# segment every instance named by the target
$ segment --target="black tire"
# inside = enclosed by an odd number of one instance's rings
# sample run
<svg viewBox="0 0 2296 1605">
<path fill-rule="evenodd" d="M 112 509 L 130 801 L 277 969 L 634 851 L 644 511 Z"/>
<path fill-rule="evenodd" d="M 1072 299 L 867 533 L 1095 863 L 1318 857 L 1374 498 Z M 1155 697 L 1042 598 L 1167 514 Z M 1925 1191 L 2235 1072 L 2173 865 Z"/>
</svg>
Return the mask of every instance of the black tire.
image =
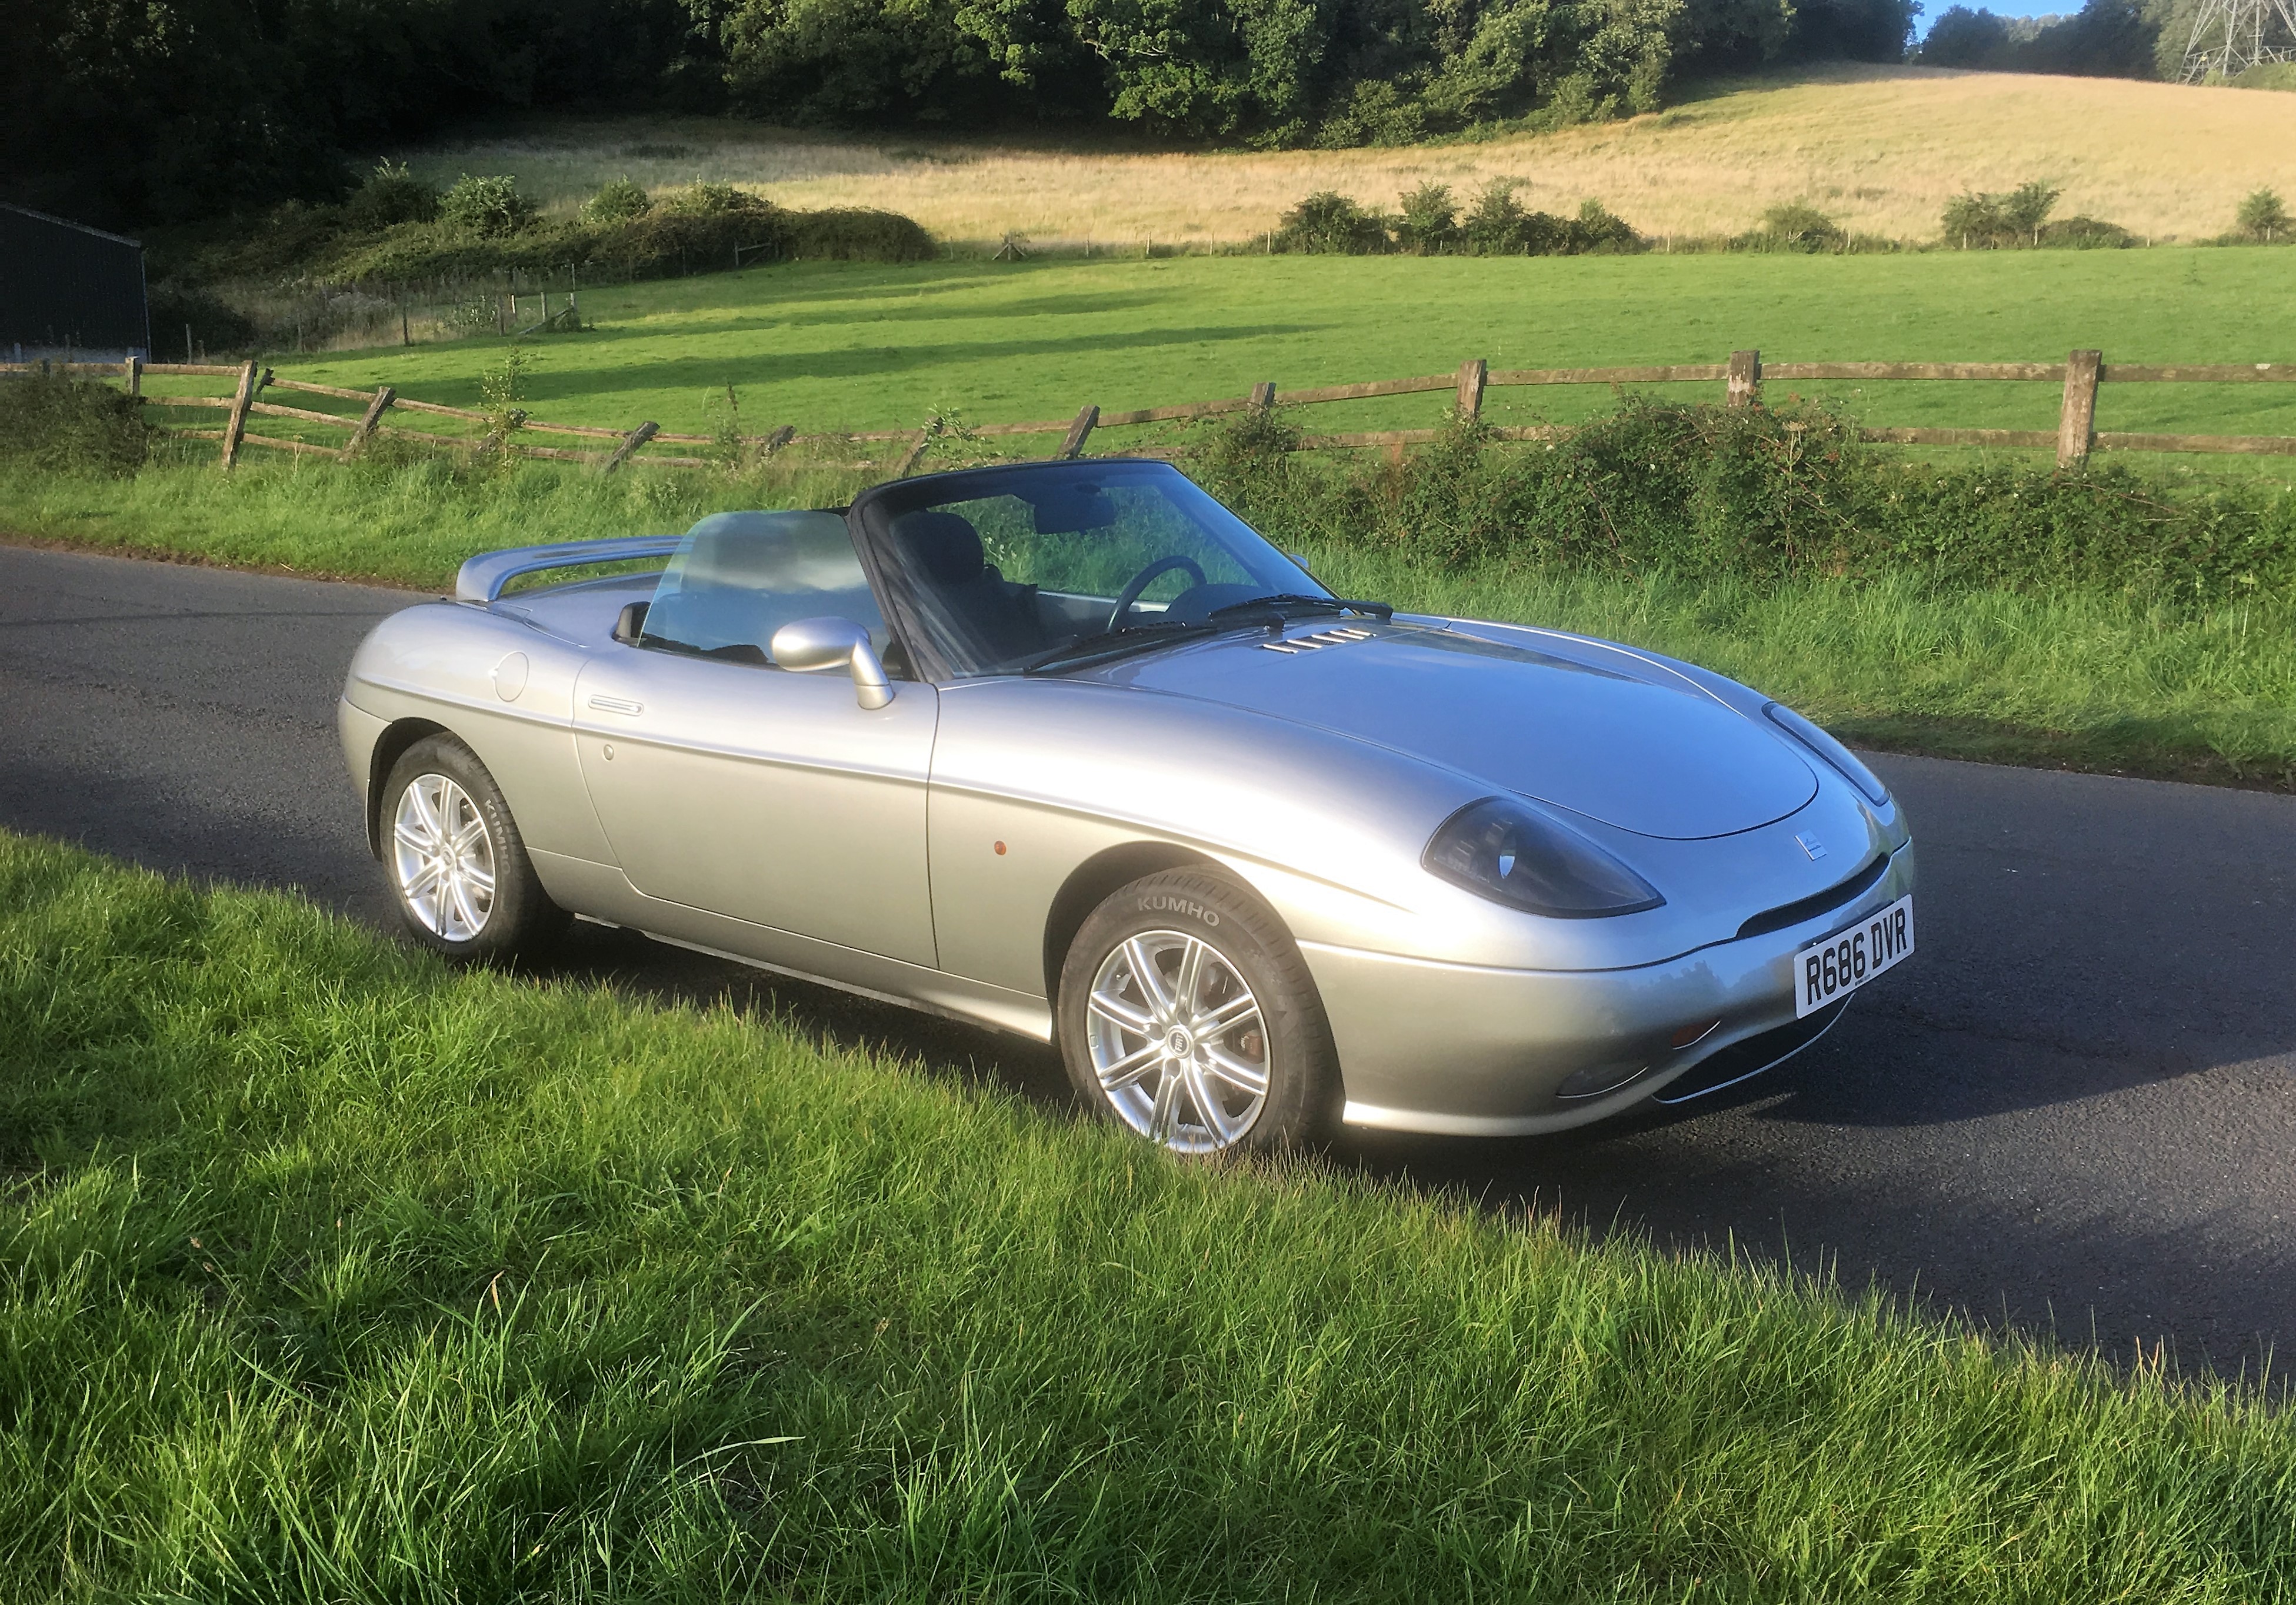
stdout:
<svg viewBox="0 0 2296 1605">
<path fill-rule="evenodd" d="M 1127 885 L 1103 901 L 1081 926 L 1063 963 L 1056 1014 L 1059 1043 L 1072 1083 L 1094 1112 L 1182 1152 L 1275 1152 L 1316 1142 L 1326 1136 L 1338 1115 L 1341 1081 L 1328 1023 L 1307 965 L 1281 922 L 1255 895 L 1214 870 L 1184 869 L 1158 873 Z M 1178 998 L 1191 942 L 1202 944 L 1193 1001 Z M 1248 1085 L 1227 1078 L 1242 1068 L 1263 1073 L 1266 1091 L 1254 1103 Z M 1143 987 L 1135 971 L 1142 959 L 1157 968 L 1158 992 Z M 1256 1007 L 1221 1025 L 1221 1010 L 1243 1008 L 1243 988 Z M 1200 1091 L 1218 1105 L 1218 1116 L 1207 1119 L 1199 1101 Z M 1100 1065 L 1117 1068 L 1119 1086 L 1103 1084 Z M 1188 1021 L 1210 1022 L 1199 1039 Z M 1249 1023 L 1255 1012 L 1259 1025 L 1257 1041 Z M 1152 1067 L 1124 1071 L 1144 1059 Z M 1118 1019 L 1128 1009 L 1138 1024 Z"/>
<path fill-rule="evenodd" d="M 380 799 L 381 857 L 399 912 L 416 942 L 456 962 L 493 962 L 540 951 L 565 932 L 571 918 L 550 900 L 535 874 L 521 835 L 498 787 L 477 754 L 451 736 L 433 735 L 414 744 L 391 768 Z M 438 816 L 442 800 L 448 804 L 463 840 L 480 844 L 493 885 L 482 901 L 475 879 L 458 874 L 463 896 L 458 900 L 436 876 L 425 881 L 422 867 L 440 860 L 402 833 L 401 809 L 409 789 L 420 785 L 422 803 Z M 455 856 L 458 870 L 475 867 L 480 861 L 474 847 Z M 420 804 L 406 827 L 419 835 L 424 828 Z M 481 827 L 482 839 L 468 836 L 472 824 Z M 410 891 L 409 853 L 417 866 Z"/>
</svg>

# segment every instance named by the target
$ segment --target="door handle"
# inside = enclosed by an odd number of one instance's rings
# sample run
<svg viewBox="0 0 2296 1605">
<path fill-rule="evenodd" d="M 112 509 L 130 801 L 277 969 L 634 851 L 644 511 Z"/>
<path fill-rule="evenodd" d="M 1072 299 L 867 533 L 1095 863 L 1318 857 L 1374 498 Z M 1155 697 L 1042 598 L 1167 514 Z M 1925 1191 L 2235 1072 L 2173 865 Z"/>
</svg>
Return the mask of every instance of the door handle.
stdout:
<svg viewBox="0 0 2296 1605">
<path fill-rule="evenodd" d="M 643 713 L 643 704 L 638 701 L 594 694 L 588 697 L 588 706 L 594 710 L 634 716 Z"/>
</svg>

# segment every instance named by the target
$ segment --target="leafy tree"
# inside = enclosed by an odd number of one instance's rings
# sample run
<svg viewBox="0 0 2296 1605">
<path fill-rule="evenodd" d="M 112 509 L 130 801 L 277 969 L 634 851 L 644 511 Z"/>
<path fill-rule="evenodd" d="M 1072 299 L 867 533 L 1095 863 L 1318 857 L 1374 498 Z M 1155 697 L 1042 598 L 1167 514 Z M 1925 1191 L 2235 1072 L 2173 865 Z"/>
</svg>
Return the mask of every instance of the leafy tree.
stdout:
<svg viewBox="0 0 2296 1605">
<path fill-rule="evenodd" d="M 449 228 L 482 237 L 500 237 L 520 232 L 534 220 L 537 208 L 517 190 L 514 178 L 507 176 L 477 177 L 463 174 L 446 193 L 439 202 L 439 217 Z"/>
<path fill-rule="evenodd" d="M 1494 177 L 1478 192 L 1461 226 L 1461 235 L 1471 251 L 1477 254 L 1502 254 L 1520 250 L 1522 227 L 1528 214 L 1514 196 L 1521 181 Z"/>
<path fill-rule="evenodd" d="M 1967 193 L 1955 196 L 1945 209 L 1941 226 L 1948 243 L 1969 247 L 2032 246 L 2039 244 L 2043 226 L 2062 192 L 2039 181 L 2030 181 L 2006 193 Z"/>
<path fill-rule="evenodd" d="M 2042 226 L 2062 192 L 2038 181 L 2030 181 L 1999 200 L 2002 218 L 2030 244 L 2038 245 Z"/>
<path fill-rule="evenodd" d="M 1846 243 L 1846 234 L 1831 217 L 1805 202 L 1792 202 L 1771 207 L 1764 214 L 1759 234 L 1773 243 L 1771 248 L 1812 254 L 1841 251 Z"/>
<path fill-rule="evenodd" d="M 2257 240 L 2269 243 L 2280 233 L 2287 230 L 2290 219 L 2280 197 L 2269 187 L 2260 187 L 2243 199 L 2236 213 L 2236 225 L 2239 231 Z"/>
<path fill-rule="evenodd" d="M 344 222 L 348 228 L 369 232 L 405 223 L 430 221 L 439 214 L 440 198 L 433 187 L 414 177 L 404 163 L 394 164 L 387 160 L 381 161 L 344 204 Z"/>
<path fill-rule="evenodd" d="M 697 183 L 671 193 L 663 202 L 660 209 L 668 215 L 703 218 L 728 217 L 747 214 L 764 215 L 775 210 L 769 201 L 732 185 Z"/>
<path fill-rule="evenodd" d="M 1459 235 L 1456 206 L 1448 186 L 1429 182 L 1400 195 L 1401 210 L 1395 221 L 1395 235 L 1398 245 L 1405 251 L 1422 255 L 1439 253 L 1456 242 Z"/>
<path fill-rule="evenodd" d="M 644 187 L 627 177 L 609 181 L 584 203 L 582 214 L 586 221 L 601 224 L 621 222 L 643 216 L 652 209 L 652 202 Z"/>
<path fill-rule="evenodd" d="M 2009 45 L 2009 32 L 2004 20 L 1988 10 L 1955 4 L 1943 12 L 1932 25 L 1919 49 L 1917 60 L 1923 66 L 1967 69 L 1985 68 Z"/>
<path fill-rule="evenodd" d="M 1957 242 L 1961 249 L 1990 246 L 2011 231 L 2003 216 L 1998 196 L 1981 193 L 1963 193 L 1949 199 L 1942 217 L 1943 234 L 1949 243 Z"/>
<path fill-rule="evenodd" d="M 2074 76 L 2147 78 L 2155 77 L 2154 56 L 2161 25 L 2140 0 L 2087 0 L 2079 12 L 2046 24 L 2029 40 L 2017 43 L 2000 63 L 2005 70 Z M 2178 42 L 2190 36 L 2188 28 Z"/>
<path fill-rule="evenodd" d="M 1384 221 L 1348 197 L 1332 190 L 1310 194 L 1282 216 L 1275 242 L 1278 249 L 1314 254 L 1374 254 L 1387 248 L 1388 235 Z"/>
</svg>

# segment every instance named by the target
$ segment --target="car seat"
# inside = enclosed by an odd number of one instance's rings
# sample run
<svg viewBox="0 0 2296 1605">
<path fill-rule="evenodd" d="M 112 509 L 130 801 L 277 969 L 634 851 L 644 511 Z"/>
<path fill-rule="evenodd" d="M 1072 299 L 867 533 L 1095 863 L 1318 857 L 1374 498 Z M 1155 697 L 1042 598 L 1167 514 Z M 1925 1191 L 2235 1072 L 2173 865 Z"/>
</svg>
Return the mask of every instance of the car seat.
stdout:
<svg viewBox="0 0 2296 1605">
<path fill-rule="evenodd" d="M 934 508 L 905 514 L 892 521 L 891 531 L 896 545 L 942 606 L 947 622 L 988 663 L 1005 663 L 1048 645 L 1036 607 L 1036 586 L 1007 582 L 995 564 L 988 564 L 978 530 L 964 517 Z"/>
</svg>

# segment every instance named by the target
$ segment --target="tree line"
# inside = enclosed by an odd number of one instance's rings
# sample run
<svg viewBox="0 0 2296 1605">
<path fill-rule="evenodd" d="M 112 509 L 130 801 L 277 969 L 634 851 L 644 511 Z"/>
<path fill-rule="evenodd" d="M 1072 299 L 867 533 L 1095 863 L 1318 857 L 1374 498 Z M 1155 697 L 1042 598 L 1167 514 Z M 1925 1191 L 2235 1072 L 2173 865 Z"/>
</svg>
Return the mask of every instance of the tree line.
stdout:
<svg viewBox="0 0 2296 1605">
<path fill-rule="evenodd" d="M 1998 15 L 1986 7 L 1956 4 L 1939 14 L 1927 31 L 1914 59 L 1923 65 L 1985 70 L 2177 80 L 2184 77 L 2184 57 L 2202 0 L 2087 0 L 2078 12 L 2030 18 Z M 2296 38 L 2275 18 L 2264 43 L 2296 48 Z M 2283 82 L 2255 86 L 2292 86 Z"/>
<path fill-rule="evenodd" d="M 1265 146 L 1398 143 L 1483 128 L 1552 126 L 1655 109 L 1684 74 L 1824 59 L 1903 60 L 1918 6 L 1914 0 L 53 0 L 0 8 L 0 196 L 86 221 L 122 226 L 162 224 L 349 193 L 357 171 L 345 154 L 433 132 L 443 124 L 530 109 L 730 113 L 793 125 L 920 126 L 939 131 L 1128 128 L 1158 139 Z"/>
</svg>

